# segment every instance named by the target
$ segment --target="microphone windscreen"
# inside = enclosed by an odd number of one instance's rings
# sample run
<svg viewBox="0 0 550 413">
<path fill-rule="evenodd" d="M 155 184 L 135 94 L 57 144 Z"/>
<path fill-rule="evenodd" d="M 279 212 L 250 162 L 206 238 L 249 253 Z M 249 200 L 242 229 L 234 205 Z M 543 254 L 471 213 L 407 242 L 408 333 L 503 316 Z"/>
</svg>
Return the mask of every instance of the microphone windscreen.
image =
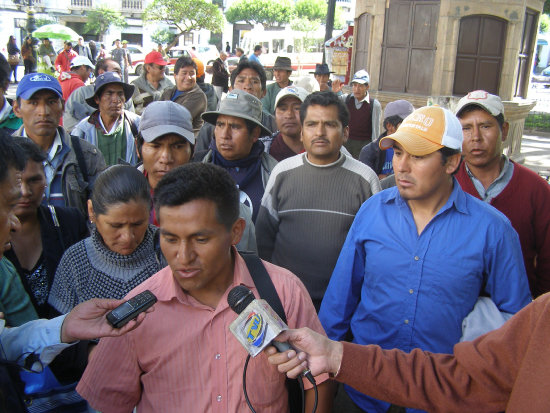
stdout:
<svg viewBox="0 0 550 413">
<path fill-rule="evenodd" d="M 242 313 L 246 308 L 255 298 L 251 290 L 244 285 L 240 285 L 233 288 L 228 294 L 227 302 L 230 308 L 238 314 Z"/>
</svg>

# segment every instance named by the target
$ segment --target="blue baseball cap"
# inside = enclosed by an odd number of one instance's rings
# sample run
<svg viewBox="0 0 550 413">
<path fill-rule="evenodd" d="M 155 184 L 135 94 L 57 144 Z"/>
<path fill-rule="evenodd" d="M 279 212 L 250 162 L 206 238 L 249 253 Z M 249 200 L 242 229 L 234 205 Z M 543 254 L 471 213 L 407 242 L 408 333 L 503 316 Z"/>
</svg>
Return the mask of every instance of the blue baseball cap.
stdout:
<svg viewBox="0 0 550 413">
<path fill-rule="evenodd" d="M 16 99 L 21 98 L 27 100 L 31 98 L 35 93 L 41 90 L 52 90 L 60 99 L 63 96 L 61 87 L 59 81 L 53 76 L 43 73 L 32 73 L 24 76 L 21 80 L 17 88 L 16 95 Z"/>
</svg>

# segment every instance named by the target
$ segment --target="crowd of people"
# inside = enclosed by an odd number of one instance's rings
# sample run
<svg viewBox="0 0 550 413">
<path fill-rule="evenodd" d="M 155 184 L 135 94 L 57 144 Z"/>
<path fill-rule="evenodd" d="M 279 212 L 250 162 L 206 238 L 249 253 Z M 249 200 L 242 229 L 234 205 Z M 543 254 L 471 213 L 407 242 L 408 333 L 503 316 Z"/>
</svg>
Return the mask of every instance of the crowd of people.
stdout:
<svg viewBox="0 0 550 413">
<path fill-rule="evenodd" d="M 30 353 L 38 355 L 60 386 L 69 386 L 70 396 L 55 399 L 106 412 L 212 411 L 241 412 L 247 409 L 240 376 L 247 352 L 228 331 L 236 315 L 226 301 L 234 286 L 245 285 L 260 299 L 257 276 L 241 254 L 256 254 L 273 284 L 290 328 L 310 328 L 284 333 L 299 351 L 276 354 L 269 348 L 248 365 L 248 400 L 258 412 L 286 412 L 289 408 L 284 372 L 292 376 L 307 363 L 316 377 L 319 412 L 402 412 L 420 408 L 430 411 L 502 411 L 511 406 L 529 406 L 541 386 L 529 387 L 527 367 L 544 374 L 534 363 L 529 337 L 511 337 L 516 332 L 543 339 L 548 328 L 538 324 L 547 317 L 545 292 L 550 291 L 550 186 L 541 177 L 502 154 L 509 128 L 501 98 L 481 90 L 471 92 L 460 100 L 454 112 L 437 106 L 415 108 L 405 99 L 382 104 L 369 94 L 370 74 L 361 69 L 352 76 L 348 95 L 325 64 L 318 64 L 312 77 L 293 79 L 293 65 L 289 57 L 277 57 L 271 85 L 259 60 L 261 46 L 229 72 L 226 51 L 213 64 L 212 84 L 205 83 L 205 64 L 196 58 L 180 57 L 175 64 L 173 83 L 165 74 L 167 63 L 160 49 L 146 54 L 143 73 L 129 84 L 126 71 L 131 64 L 123 42 L 118 41 L 111 57 L 98 58 L 98 50 L 80 41 L 74 48 L 69 42 L 55 59 L 45 41 L 41 50 L 49 72 L 27 73 L 18 83 L 15 100 L 4 98 L 14 69 L 0 56 L 0 310 L 5 327 L 1 332 L 0 368 L 7 366 L 13 386 L 0 389 L 0 405 L 33 397 L 30 386 L 21 391 L 17 365 L 25 367 Z M 148 289 L 158 298 L 153 311 L 118 332 L 106 326 L 104 314 L 116 304 Z M 49 320 L 57 337 L 41 338 L 39 317 Z M 306 412 L 315 405 L 312 383 L 304 383 Z"/>
</svg>

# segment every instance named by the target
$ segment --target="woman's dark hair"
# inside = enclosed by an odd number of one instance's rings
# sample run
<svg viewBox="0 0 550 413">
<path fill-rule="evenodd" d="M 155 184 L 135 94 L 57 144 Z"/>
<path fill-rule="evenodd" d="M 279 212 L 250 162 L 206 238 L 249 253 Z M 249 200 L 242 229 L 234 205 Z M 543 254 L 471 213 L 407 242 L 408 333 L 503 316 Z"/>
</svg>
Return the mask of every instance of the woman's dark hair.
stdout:
<svg viewBox="0 0 550 413">
<path fill-rule="evenodd" d="M 344 102 L 332 91 L 325 91 L 321 92 L 315 92 L 307 96 L 300 108 L 300 118 L 302 127 L 307 113 L 308 107 L 312 105 L 317 105 L 325 107 L 332 106 L 336 106 L 338 113 L 338 118 L 344 128 L 349 125 L 349 112 Z"/>
<path fill-rule="evenodd" d="M 208 163 L 190 163 L 171 170 L 162 178 L 155 189 L 154 202 L 157 215 L 160 208 L 164 206 L 171 207 L 179 206 L 195 200 L 205 199 L 213 202 L 216 206 L 216 214 L 218 221 L 229 230 L 239 217 L 239 191 L 234 181 L 226 170 L 218 166 Z"/>
<path fill-rule="evenodd" d="M 175 64 L 174 71 L 174 76 L 178 74 L 179 70 L 184 67 L 193 67 L 197 72 L 197 65 L 190 57 L 184 56 L 179 58 L 178 59 Z"/>
<path fill-rule="evenodd" d="M 141 202 L 145 202 L 150 208 L 151 198 L 147 181 L 143 174 L 134 167 L 127 165 L 116 165 L 108 168 L 99 175 L 95 182 L 91 198 L 93 208 L 95 215 L 105 215 L 111 206 L 122 203 L 127 203 L 132 201 Z"/>
<path fill-rule="evenodd" d="M 396 129 L 401 122 L 402 124 L 403 119 L 401 116 L 397 115 L 393 115 L 384 119 L 383 124 L 386 130 L 387 128 L 387 124 L 394 126 Z"/>
<path fill-rule="evenodd" d="M 25 165 L 29 160 L 38 163 L 42 164 L 47 158 L 46 153 L 36 144 L 31 140 L 27 138 L 21 137 L 12 137 L 13 141 L 22 149 L 24 155 Z"/>
<path fill-rule="evenodd" d="M 18 144 L 14 142 L 13 138 L 6 133 L 3 129 L 0 129 L 0 184 L 4 182 L 8 175 L 8 171 L 11 167 L 21 172 L 25 166 L 25 160 L 23 151 Z"/>
</svg>

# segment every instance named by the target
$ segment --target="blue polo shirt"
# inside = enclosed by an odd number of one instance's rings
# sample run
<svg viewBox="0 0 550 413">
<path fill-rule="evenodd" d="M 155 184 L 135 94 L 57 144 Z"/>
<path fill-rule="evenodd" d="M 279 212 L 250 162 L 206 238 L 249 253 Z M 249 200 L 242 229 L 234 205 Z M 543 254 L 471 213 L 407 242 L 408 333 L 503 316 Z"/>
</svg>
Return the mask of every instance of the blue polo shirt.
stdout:
<svg viewBox="0 0 550 413">
<path fill-rule="evenodd" d="M 446 203 L 418 236 L 411 209 L 395 187 L 374 195 L 363 204 L 356 216 L 337 262 L 322 304 L 319 317 L 328 336 L 335 340 L 343 340 L 350 328 L 356 344 L 377 344 L 386 349 L 397 348 L 408 352 L 415 348 L 441 353 L 451 353 L 462 334 L 462 321 L 473 308 L 481 291 L 489 295 L 502 312 L 515 313 L 531 301 L 518 235 L 506 217 L 494 208 L 463 192 L 455 179 L 452 192 Z M 346 387 L 347 392 L 355 403 L 368 412 L 385 412 L 389 405 Z M 366 375 L 375 374 L 373 366 L 362 366 Z"/>
</svg>

